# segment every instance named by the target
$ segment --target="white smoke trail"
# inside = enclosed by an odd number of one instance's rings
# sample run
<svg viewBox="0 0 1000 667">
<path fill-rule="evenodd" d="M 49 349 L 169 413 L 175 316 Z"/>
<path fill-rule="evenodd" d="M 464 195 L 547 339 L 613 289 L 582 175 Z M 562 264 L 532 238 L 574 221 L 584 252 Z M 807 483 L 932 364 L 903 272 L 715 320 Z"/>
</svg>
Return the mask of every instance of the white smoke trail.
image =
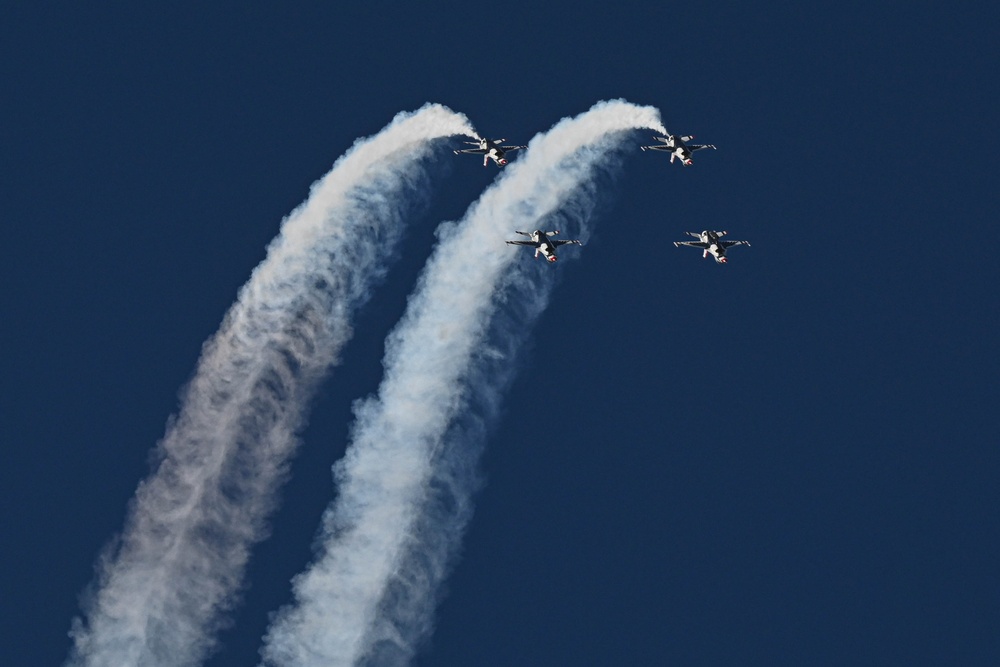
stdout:
<svg viewBox="0 0 1000 667">
<path fill-rule="evenodd" d="M 94 593 L 85 605 L 86 620 L 74 619 L 72 633 L 75 643 L 69 666 L 176 666 L 196 664 L 211 650 L 225 615 L 235 604 L 251 546 L 265 536 L 267 519 L 297 440 L 313 390 L 351 335 L 351 315 L 365 300 L 397 251 L 405 215 L 425 195 L 432 141 L 452 135 L 474 133 L 466 118 L 439 105 L 427 105 L 415 112 L 400 114 L 376 136 L 358 141 L 311 190 L 308 200 L 290 215 L 213 338 L 205 344 L 196 372 L 183 393 L 178 416 L 172 418 L 158 450 L 159 463 L 152 475 L 141 483 L 132 502 L 123 535 L 100 564 Z"/>
<path fill-rule="evenodd" d="M 484 372 L 509 366 L 520 335 L 501 338 L 503 345 L 484 348 L 489 330 L 510 330 L 512 322 L 529 324 L 545 307 L 549 282 L 536 280 L 538 265 L 502 243 L 515 229 L 532 230 L 561 211 L 570 213 L 584 226 L 598 199 L 594 181 L 615 157 L 614 150 L 628 130 L 647 127 L 665 133 L 655 109 L 616 101 L 603 103 L 533 139 L 525 156 L 508 167 L 500 180 L 483 194 L 460 223 L 441 225 L 440 242 L 423 273 L 403 319 L 388 339 L 384 378 L 377 398 L 358 404 L 352 444 L 335 470 L 340 495 L 325 514 L 316 561 L 293 581 L 296 604 L 278 611 L 261 651 L 265 664 L 304 667 L 315 665 L 406 664 L 429 631 L 438 583 L 443 579 L 469 513 L 483 424 L 490 421 L 509 374 Z M 473 419 L 455 421 L 470 407 Z M 519 300 L 502 303 L 514 289 Z"/>
</svg>

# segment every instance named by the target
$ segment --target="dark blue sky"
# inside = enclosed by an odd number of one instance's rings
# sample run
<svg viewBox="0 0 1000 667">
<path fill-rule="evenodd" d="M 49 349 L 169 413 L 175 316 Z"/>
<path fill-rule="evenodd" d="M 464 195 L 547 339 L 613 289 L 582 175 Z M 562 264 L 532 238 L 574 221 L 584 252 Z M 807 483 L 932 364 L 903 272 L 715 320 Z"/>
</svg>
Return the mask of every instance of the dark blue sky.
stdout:
<svg viewBox="0 0 1000 667">
<path fill-rule="evenodd" d="M 67 631 L 100 550 L 121 527 L 127 505 L 200 352 L 286 215 L 357 137 L 375 133 L 397 113 L 433 100 L 467 114 L 481 132 L 521 142 L 602 99 L 618 97 L 660 108 L 666 128 L 718 145 L 688 170 L 636 149 L 605 198 L 594 238 L 571 263 L 537 332 L 482 463 L 487 482 L 438 613 L 437 630 L 416 664 L 987 665 L 1000 663 L 997 406 L 996 175 L 998 97 L 995 5 L 910 2 L 793 4 L 519 3 L 308 3 L 293 8 L 220 2 L 90 8 L 74 2 L 5 7 L 0 25 L 0 208 L 6 240 L 0 271 L 4 368 L 0 376 L 0 483 L 3 535 L 0 576 L 5 664 L 57 665 L 68 653 Z M 270 612 L 289 600 L 289 578 L 305 565 L 320 514 L 333 493 L 329 466 L 344 453 L 352 400 L 373 392 L 379 380 L 383 338 L 397 320 L 441 220 L 457 219 L 497 173 L 442 150 L 430 210 L 412 225 L 402 259 L 362 314 L 344 363 L 320 391 L 270 539 L 255 550 L 244 601 L 211 666 L 252 665 Z M 752 241 L 720 267 L 670 243 L 706 227 Z"/>
</svg>

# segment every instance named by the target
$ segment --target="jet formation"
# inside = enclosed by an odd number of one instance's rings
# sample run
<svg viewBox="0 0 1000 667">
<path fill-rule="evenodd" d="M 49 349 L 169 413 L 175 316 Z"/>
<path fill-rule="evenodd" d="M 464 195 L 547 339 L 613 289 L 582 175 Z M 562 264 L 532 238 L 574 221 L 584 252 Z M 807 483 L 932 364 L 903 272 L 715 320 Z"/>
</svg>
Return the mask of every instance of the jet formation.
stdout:
<svg viewBox="0 0 1000 667">
<path fill-rule="evenodd" d="M 653 140 L 659 143 L 639 147 L 643 151 L 669 152 L 671 164 L 678 159 L 684 167 L 693 165 L 692 152 L 710 148 L 715 150 L 716 146 L 712 144 L 699 144 L 687 143 L 695 139 L 694 135 L 676 135 L 668 133 L 666 137 L 654 136 Z M 680 241 L 674 242 L 675 247 L 688 246 L 703 249 L 703 258 L 713 257 L 718 264 L 727 264 L 726 252 L 729 248 L 741 245 L 751 246 L 748 241 L 720 240 L 728 233 L 725 231 L 705 230 L 699 233 L 684 232 L 690 236 L 695 237 L 698 241 Z M 515 231 L 515 233 L 528 237 L 530 240 L 505 241 L 510 245 L 525 246 L 534 248 L 534 258 L 543 257 L 551 264 L 557 261 L 556 247 L 569 244 L 582 245 L 581 240 L 554 240 L 548 237 L 559 234 L 559 230 L 548 232 L 537 230 L 531 232 Z M 490 159 L 500 168 L 508 164 L 506 152 L 528 148 L 524 145 L 504 145 L 505 139 L 487 139 L 477 136 L 477 141 L 464 142 L 476 148 L 454 150 L 454 154 L 472 154 L 483 155 L 483 166 L 487 167 Z"/>
</svg>

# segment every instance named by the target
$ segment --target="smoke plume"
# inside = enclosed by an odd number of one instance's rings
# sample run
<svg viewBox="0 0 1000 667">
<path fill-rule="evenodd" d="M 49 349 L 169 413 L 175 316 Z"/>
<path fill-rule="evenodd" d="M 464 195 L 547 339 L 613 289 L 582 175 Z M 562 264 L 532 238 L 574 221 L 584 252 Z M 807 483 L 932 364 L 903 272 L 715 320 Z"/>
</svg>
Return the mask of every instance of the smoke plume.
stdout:
<svg viewBox="0 0 1000 667">
<path fill-rule="evenodd" d="M 665 133 L 655 109 L 614 101 L 600 103 L 582 115 L 563 121 L 532 140 L 524 157 L 512 163 L 458 223 L 444 223 L 438 230 L 440 241 L 423 272 L 405 314 L 387 341 L 384 377 L 376 397 L 357 403 L 351 446 L 335 468 L 338 496 L 325 513 L 315 561 L 294 580 L 294 603 L 276 613 L 261 652 L 266 664 L 298 667 L 365 664 L 406 665 L 430 630 L 438 586 L 446 575 L 471 512 L 470 496 L 477 486 L 476 466 L 486 427 L 494 417 L 519 344 L 547 303 L 554 267 L 531 261 L 528 249 L 504 246 L 514 230 L 530 231 L 558 219 L 567 220 L 585 240 L 591 215 L 601 195 L 596 186 L 603 171 L 617 166 L 618 149 L 630 129 L 649 128 Z M 563 256 L 582 250 L 568 245 Z"/>
<path fill-rule="evenodd" d="M 159 444 L 154 472 L 138 486 L 121 537 L 107 549 L 85 606 L 84 617 L 73 622 L 74 647 L 68 665 L 165 667 L 197 664 L 213 647 L 216 635 L 237 600 L 251 545 L 262 539 L 311 397 L 351 334 L 351 315 L 366 301 L 397 251 L 405 216 L 427 193 L 429 151 L 434 141 L 454 134 L 474 134 L 466 118 L 439 105 L 428 105 L 415 112 L 400 114 L 377 135 L 357 142 L 311 190 L 309 198 L 285 220 L 264 261 L 255 269 L 217 333 L 206 343 L 192 379 L 182 393 L 180 407 Z"/>
</svg>

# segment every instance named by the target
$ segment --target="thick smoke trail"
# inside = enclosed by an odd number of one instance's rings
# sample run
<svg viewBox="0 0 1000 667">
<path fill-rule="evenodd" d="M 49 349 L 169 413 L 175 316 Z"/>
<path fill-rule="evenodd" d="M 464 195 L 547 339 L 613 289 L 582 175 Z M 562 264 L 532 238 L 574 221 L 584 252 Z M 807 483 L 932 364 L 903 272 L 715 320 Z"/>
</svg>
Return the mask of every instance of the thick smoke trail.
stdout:
<svg viewBox="0 0 1000 667">
<path fill-rule="evenodd" d="M 439 105 L 427 105 L 418 111 L 400 114 L 376 136 L 358 141 L 311 190 L 308 200 L 289 216 L 215 335 L 205 344 L 196 372 L 183 393 L 179 413 L 170 422 L 158 449 L 159 462 L 153 474 L 141 483 L 131 504 L 124 533 L 102 561 L 83 619 L 73 620 L 74 650 L 67 664 L 75 666 L 141 665 L 147 667 L 192 665 L 205 658 L 227 613 L 236 603 L 250 547 L 265 536 L 266 524 L 316 385 L 334 363 L 351 334 L 351 314 L 365 301 L 397 251 L 405 215 L 426 193 L 429 176 L 425 168 L 434 139 L 473 132 L 466 118 Z"/>
<path fill-rule="evenodd" d="M 594 179 L 616 158 L 615 149 L 629 130 L 647 127 L 663 132 L 656 109 L 615 101 L 603 103 L 533 139 L 524 158 L 510 165 L 497 183 L 487 190 L 458 224 L 447 223 L 439 229 L 440 242 L 423 273 L 403 319 L 386 342 L 385 375 L 377 398 L 357 404 L 352 444 L 335 469 L 340 494 L 325 514 L 316 561 L 294 580 L 295 604 L 278 611 L 262 650 L 265 664 L 304 667 L 315 665 L 406 664 L 429 631 L 438 584 L 443 580 L 471 510 L 470 496 L 476 485 L 475 469 L 485 425 L 491 419 L 510 374 L 489 372 L 510 363 L 521 337 L 515 334 L 498 346 L 487 346 L 489 331 L 509 330 L 512 323 L 530 324 L 546 306 L 550 280 L 537 281 L 537 267 L 502 242 L 516 229 L 531 231 L 561 213 L 571 213 L 583 228 L 599 198 Z M 514 293 L 519 300 L 504 303 Z"/>
</svg>

